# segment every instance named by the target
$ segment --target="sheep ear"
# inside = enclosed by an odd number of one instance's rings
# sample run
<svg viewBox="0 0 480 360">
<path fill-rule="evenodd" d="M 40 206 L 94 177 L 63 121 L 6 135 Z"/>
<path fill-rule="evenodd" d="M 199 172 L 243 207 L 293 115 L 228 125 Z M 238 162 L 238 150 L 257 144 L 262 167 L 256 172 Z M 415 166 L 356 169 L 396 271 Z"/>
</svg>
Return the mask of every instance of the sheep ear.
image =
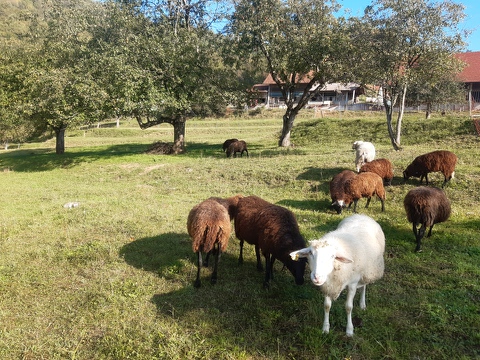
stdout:
<svg viewBox="0 0 480 360">
<path fill-rule="evenodd" d="M 303 248 L 305 249 L 298 250 L 290 253 L 290 258 L 291 256 L 292 260 L 298 261 L 301 258 L 309 257 L 308 256 L 311 252 L 310 248 Z"/>
</svg>

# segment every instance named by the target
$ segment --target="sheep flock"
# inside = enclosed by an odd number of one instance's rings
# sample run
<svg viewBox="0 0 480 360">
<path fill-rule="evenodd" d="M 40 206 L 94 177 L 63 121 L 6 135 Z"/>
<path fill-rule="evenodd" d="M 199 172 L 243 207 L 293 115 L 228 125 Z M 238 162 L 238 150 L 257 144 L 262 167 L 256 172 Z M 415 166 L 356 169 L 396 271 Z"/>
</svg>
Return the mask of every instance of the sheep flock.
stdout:
<svg viewBox="0 0 480 360">
<path fill-rule="evenodd" d="M 315 240 L 305 241 L 300 231 L 295 215 L 291 210 L 254 195 L 237 195 L 227 198 L 211 197 L 194 206 L 188 215 L 187 229 L 192 241 L 192 248 L 197 257 L 197 270 L 194 287 L 201 287 L 200 268 L 208 266 L 209 255 L 215 255 L 215 262 L 210 282 L 217 283 L 219 256 L 225 251 L 233 232 L 238 240 L 239 247 L 238 266 L 243 264 L 244 243 L 254 246 L 256 258 L 256 269 L 264 272 L 263 287 L 268 289 L 274 277 L 274 262 L 278 260 L 290 272 L 296 285 L 302 285 L 307 263 L 309 268 L 311 282 L 320 289 L 324 296 L 324 317 L 323 330 L 326 334 L 330 330 L 329 315 L 332 304 L 346 288 L 347 294 L 345 307 L 347 314 L 346 336 L 352 336 L 354 332 L 352 317 L 353 301 L 356 291 L 360 290 L 360 309 L 366 309 L 366 286 L 382 278 L 384 271 L 385 236 L 381 225 L 371 217 L 357 213 L 357 202 L 365 197 L 367 208 L 372 197 L 378 197 L 381 203 L 381 212 L 385 211 L 386 187 L 391 186 L 394 178 L 394 167 L 391 161 L 385 158 L 375 159 L 375 146 L 370 142 L 355 141 L 352 147 L 355 151 L 355 171 L 347 168 L 335 174 L 329 184 L 331 207 L 339 215 L 346 207 L 352 214 L 340 220 L 336 229 Z M 425 177 L 427 186 L 419 186 L 410 190 L 403 199 L 406 216 L 405 222 L 411 223 L 416 243 L 415 252 L 421 251 L 421 242 L 428 228 L 427 238 L 431 236 L 433 225 L 449 220 L 451 212 L 451 206 L 445 190 L 429 186 L 427 174 L 433 172 L 441 172 L 444 176 L 443 188 L 453 177 L 456 164 L 458 160 L 455 154 L 442 150 L 417 156 L 403 173 L 403 184 L 411 177 L 420 177 L 420 185 Z M 222 147 L 228 158 L 236 153 L 246 151 L 246 142 L 233 138 L 225 141 Z M 202 262 L 202 253 L 206 254 Z"/>
</svg>

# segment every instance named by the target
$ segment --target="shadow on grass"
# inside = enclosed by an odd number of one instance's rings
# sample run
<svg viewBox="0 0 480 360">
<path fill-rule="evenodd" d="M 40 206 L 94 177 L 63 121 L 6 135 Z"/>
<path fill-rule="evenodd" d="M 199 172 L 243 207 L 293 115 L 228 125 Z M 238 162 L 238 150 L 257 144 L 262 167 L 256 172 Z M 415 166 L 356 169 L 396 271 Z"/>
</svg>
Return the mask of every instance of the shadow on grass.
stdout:
<svg viewBox="0 0 480 360">
<path fill-rule="evenodd" d="M 107 147 L 87 149 L 78 151 L 67 149 L 65 153 L 61 155 L 57 155 L 54 150 L 48 149 L 39 149 L 17 150 L 0 155 L 0 167 L 19 172 L 33 172 L 48 171 L 59 168 L 71 168 L 83 163 L 88 163 L 96 161 L 101 158 L 108 158 L 141 153 L 147 149 L 147 145 L 143 144 L 122 144 L 120 145 L 114 145 Z"/>
<path fill-rule="evenodd" d="M 192 256 L 191 244 L 187 233 L 167 233 L 158 236 L 139 239 L 125 245 L 121 249 L 119 253 L 122 258 L 129 264 L 137 268 L 159 274 L 170 269 L 183 266 L 180 260 Z"/>
<path fill-rule="evenodd" d="M 57 155 L 54 149 L 21 149 L 0 153 L 0 169 L 21 172 L 33 172 L 48 171 L 59 168 L 71 168 L 79 165 L 83 163 L 90 163 L 98 160 L 124 156 L 134 154 L 145 154 L 145 156 L 177 156 L 195 158 L 207 156 L 221 159 L 227 156 L 222 150 L 221 144 L 194 143 L 187 143 L 185 153 L 177 155 L 151 154 L 145 152 L 150 148 L 151 144 L 131 143 L 128 144 L 121 144 L 104 147 L 101 146 L 89 148 L 82 148 L 81 150 L 67 149 L 65 153 L 61 155 Z M 286 154 L 280 150 L 263 151 L 257 150 L 260 156 L 283 156 Z M 253 145 L 250 157 L 251 159 L 257 152 L 254 150 L 257 148 Z"/>
</svg>

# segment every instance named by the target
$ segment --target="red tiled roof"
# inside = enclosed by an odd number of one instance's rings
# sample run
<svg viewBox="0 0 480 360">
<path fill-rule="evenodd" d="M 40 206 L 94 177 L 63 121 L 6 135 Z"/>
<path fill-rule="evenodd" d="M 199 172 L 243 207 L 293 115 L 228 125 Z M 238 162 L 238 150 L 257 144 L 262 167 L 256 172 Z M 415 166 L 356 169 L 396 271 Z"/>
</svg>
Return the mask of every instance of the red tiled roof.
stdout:
<svg viewBox="0 0 480 360">
<path fill-rule="evenodd" d="M 270 73 L 269 73 L 262 84 L 265 85 L 271 85 L 276 84 L 272 77 Z M 297 75 L 297 79 L 296 79 L 298 83 L 309 83 L 310 79 L 309 80 L 308 76 L 304 76 L 301 80 Z"/>
<path fill-rule="evenodd" d="M 464 61 L 467 65 L 459 75 L 460 79 L 465 82 L 480 82 L 480 51 L 476 52 L 472 52 L 460 53 L 456 55 L 460 60 Z"/>
</svg>

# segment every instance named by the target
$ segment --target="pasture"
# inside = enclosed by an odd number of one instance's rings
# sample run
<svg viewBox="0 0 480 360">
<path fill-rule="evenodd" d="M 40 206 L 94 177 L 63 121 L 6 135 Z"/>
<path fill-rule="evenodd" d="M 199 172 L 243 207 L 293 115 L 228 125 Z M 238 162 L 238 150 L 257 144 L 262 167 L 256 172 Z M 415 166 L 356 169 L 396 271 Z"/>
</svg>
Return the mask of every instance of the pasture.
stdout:
<svg viewBox="0 0 480 360">
<path fill-rule="evenodd" d="M 404 120 L 401 151 L 392 150 L 383 114 L 339 113 L 317 120 L 306 110 L 296 121 L 292 135 L 293 148 L 284 149 L 276 147 L 282 114 L 265 112 L 255 116 L 187 121 L 185 155 L 151 155 L 144 152 L 156 141 L 173 142 L 173 129 L 166 125 L 142 131 L 132 122 L 123 122 L 120 128 L 107 127 L 67 131 L 65 155 L 54 155 L 55 139 L 0 151 L 0 185 L 2 189 L 0 221 L 0 359 L 372 359 L 471 359 L 480 357 L 480 141 L 468 116 L 456 114 L 424 120 L 424 114 L 407 114 Z M 359 324 L 352 339 L 345 336 L 345 293 L 333 303 L 330 317 L 331 329 L 328 335 L 322 334 L 323 296 L 310 282 L 308 268 L 303 286 L 295 286 L 293 277 L 277 262 L 270 290 L 263 289 L 263 273 L 256 272 L 254 248 L 246 243 L 243 266 L 238 265 L 239 242 L 232 233 L 227 251 L 220 259 L 217 285 L 209 284 L 210 269 L 202 269 L 202 288 L 193 288 L 196 271 L 195 260 L 186 228 L 187 213 L 197 203 L 211 196 L 256 195 L 294 211 L 306 241 L 318 238 L 335 227 L 351 210 L 338 215 L 329 208 L 328 181 L 343 169 L 354 169 L 354 153 L 350 146 L 356 139 L 374 142 L 378 156 L 390 159 L 394 166 L 393 185 L 387 188 L 386 211 L 380 213 L 380 202 L 375 198 L 365 210 L 365 198 L 359 201 L 358 212 L 375 218 L 386 234 L 385 276 L 367 288 L 367 310 L 358 308 L 358 293 L 354 303 L 353 315 Z M 418 185 L 418 178 L 403 182 L 402 172 L 415 156 L 437 149 L 452 150 L 459 158 L 454 179 L 445 188 L 452 205 L 451 219 L 433 227 L 432 237 L 422 240 L 423 253 L 415 253 L 414 235 L 403 210 L 403 199 L 408 190 Z M 224 140 L 233 136 L 247 141 L 250 157 L 227 159 L 220 147 Z M 441 186 L 443 175 L 436 173 L 429 176 L 434 185 Z M 79 207 L 65 208 L 68 202 L 79 202 Z"/>
</svg>

